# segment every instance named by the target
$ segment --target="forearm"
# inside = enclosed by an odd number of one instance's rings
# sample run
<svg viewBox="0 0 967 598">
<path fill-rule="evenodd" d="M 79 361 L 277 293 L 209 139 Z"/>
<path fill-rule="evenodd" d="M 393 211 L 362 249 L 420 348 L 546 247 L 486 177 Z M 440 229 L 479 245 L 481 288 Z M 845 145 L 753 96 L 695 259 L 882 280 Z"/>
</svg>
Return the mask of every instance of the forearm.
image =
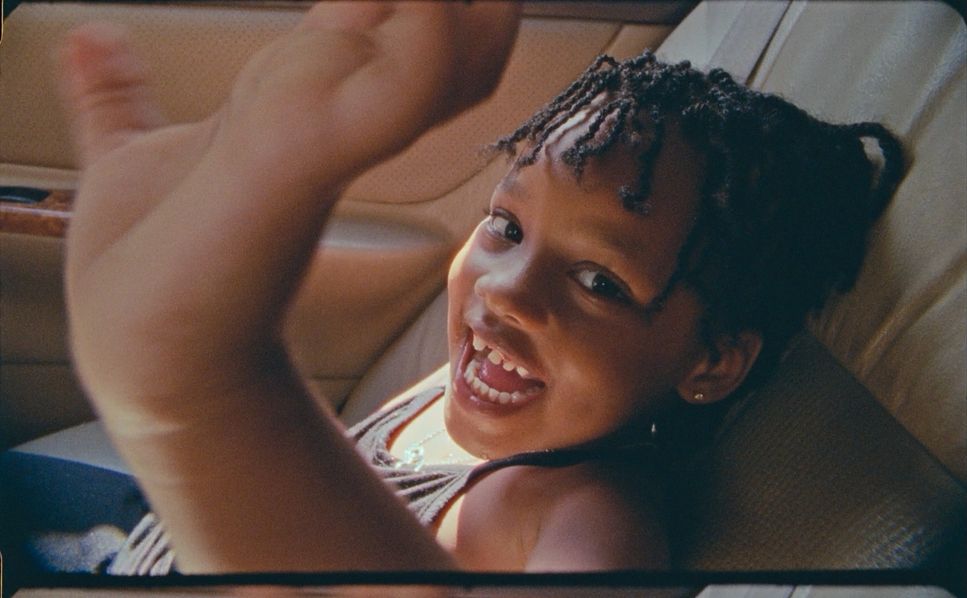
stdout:
<svg viewBox="0 0 967 598">
<path fill-rule="evenodd" d="M 73 292 L 74 300 L 86 301 L 73 323 L 76 354 L 83 357 L 85 381 L 115 441 L 171 532 L 182 570 L 207 571 L 442 568 L 450 564 L 449 557 L 365 465 L 345 439 L 339 425 L 322 415 L 290 367 L 274 329 L 315 247 L 336 191 L 316 197 L 317 190 L 274 198 L 272 190 L 226 167 L 224 175 L 206 172 L 206 165 L 91 264 Z M 100 317 L 89 317 L 99 301 L 118 301 L 122 307 Z M 104 286 L 98 278 L 102 269 L 122 285 Z"/>
<path fill-rule="evenodd" d="M 96 396 L 122 401 L 147 389 L 170 398 L 215 372 L 234 377 L 233 364 L 249 359 L 274 338 L 283 312 L 315 248 L 321 230 L 340 189 L 363 170 L 403 149 L 427 128 L 482 98 L 494 86 L 513 40 L 516 8 L 507 3 L 459 8 L 431 3 L 350 5 L 323 3 L 313 8 L 296 30 L 259 51 L 240 73 L 228 102 L 208 120 L 179 130 L 164 129 L 132 135 L 126 118 L 143 110 L 125 107 L 120 131 L 98 131 L 106 126 L 105 118 L 77 118 L 86 168 L 68 246 L 67 294 L 75 359 L 82 378 Z M 120 74 L 98 101 L 98 87 L 77 83 L 81 106 L 106 106 L 119 97 Z M 476 44 L 461 34 L 461 28 L 481 34 Z M 106 215 L 105 208 L 126 202 L 119 214 Z M 130 142 L 113 148 L 119 135 Z M 118 202 L 127 193 L 134 201 Z M 116 56 L 104 64 L 119 64 Z"/>
<path fill-rule="evenodd" d="M 171 533 L 180 569 L 187 572 L 268 571 L 308 571 L 352 569 L 434 569 L 450 567 L 449 557 L 363 462 L 345 439 L 339 426 L 316 413 L 295 376 L 285 374 L 285 362 L 279 362 L 274 375 L 240 380 L 217 401 L 197 410 L 190 422 L 175 422 L 157 420 L 109 422 L 114 437 L 138 474 L 140 482 Z"/>
<path fill-rule="evenodd" d="M 143 484 L 154 507 L 168 523 L 182 568 L 193 571 L 281 570 L 335 568 L 435 568 L 449 566 L 449 557 L 354 452 L 337 423 L 320 412 L 291 368 L 278 337 L 281 319 L 317 246 L 318 239 L 341 188 L 365 168 L 401 150 L 427 128 L 482 98 L 494 85 L 513 40 L 517 11 L 507 5 L 317 4 L 295 31 L 260 51 L 241 72 L 227 105 L 199 124 L 160 128 L 143 118 L 142 93 L 123 67 L 127 52 L 104 31 L 80 33 L 73 48 L 76 136 L 85 169 L 68 243 L 66 283 L 72 351 L 79 375 L 120 449 Z M 486 43 L 472 44 L 460 28 L 478 32 Z"/>
</svg>

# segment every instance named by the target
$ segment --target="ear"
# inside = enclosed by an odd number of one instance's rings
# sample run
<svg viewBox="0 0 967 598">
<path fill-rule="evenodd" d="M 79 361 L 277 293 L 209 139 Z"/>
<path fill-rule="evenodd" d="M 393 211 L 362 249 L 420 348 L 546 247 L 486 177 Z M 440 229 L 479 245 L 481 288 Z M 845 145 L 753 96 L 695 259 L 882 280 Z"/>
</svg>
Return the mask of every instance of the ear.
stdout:
<svg viewBox="0 0 967 598">
<path fill-rule="evenodd" d="M 762 346 L 762 338 L 759 332 L 745 331 L 733 337 L 719 337 L 715 342 L 716 355 L 709 349 L 705 350 L 691 370 L 676 388 L 683 400 L 695 404 L 706 404 L 715 402 L 727 397 L 741 385 L 757 358 Z"/>
</svg>

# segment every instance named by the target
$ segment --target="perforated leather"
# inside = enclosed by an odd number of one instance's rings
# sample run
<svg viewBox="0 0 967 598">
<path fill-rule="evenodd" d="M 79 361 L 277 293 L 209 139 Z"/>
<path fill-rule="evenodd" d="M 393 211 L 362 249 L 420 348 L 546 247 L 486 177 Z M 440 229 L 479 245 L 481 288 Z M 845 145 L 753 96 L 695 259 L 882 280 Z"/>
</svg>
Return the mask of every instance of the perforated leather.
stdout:
<svg viewBox="0 0 967 598">
<path fill-rule="evenodd" d="M 809 333 L 801 336 L 772 381 L 747 400 L 706 459 L 678 474 L 673 485 L 674 520 L 669 534 L 677 567 L 693 570 L 807 570 L 905 568 L 937 568 L 953 576 L 955 564 L 964 562 L 966 492 Z"/>
<path fill-rule="evenodd" d="M 911 157 L 910 171 L 873 234 L 865 267 L 854 291 L 832 304 L 812 326 L 817 335 L 897 419 L 962 480 L 967 480 L 967 249 L 967 211 L 964 199 L 967 175 L 967 26 L 951 7 L 940 2 L 894 3 L 818 2 L 794 6 L 759 69 L 753 85 L 783 95 L 821 117 L 840 122 L 881 120 L 900 136 Z"/>
</svg>

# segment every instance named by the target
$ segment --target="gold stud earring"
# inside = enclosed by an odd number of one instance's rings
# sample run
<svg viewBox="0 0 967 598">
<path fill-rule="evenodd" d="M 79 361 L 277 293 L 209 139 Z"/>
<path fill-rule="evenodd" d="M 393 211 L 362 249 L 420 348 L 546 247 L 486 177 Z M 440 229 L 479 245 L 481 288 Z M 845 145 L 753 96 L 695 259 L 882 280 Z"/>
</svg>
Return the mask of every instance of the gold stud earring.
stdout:
<svg viewBox="0 0 967 598">
<path fill-rule="evenodd" d="M 699 403 L 703 402 L 705 398 L 703 393 L 699 392 L 698 392 L 693 395 L 693 401 L 697 403 Z"/>
</svg>

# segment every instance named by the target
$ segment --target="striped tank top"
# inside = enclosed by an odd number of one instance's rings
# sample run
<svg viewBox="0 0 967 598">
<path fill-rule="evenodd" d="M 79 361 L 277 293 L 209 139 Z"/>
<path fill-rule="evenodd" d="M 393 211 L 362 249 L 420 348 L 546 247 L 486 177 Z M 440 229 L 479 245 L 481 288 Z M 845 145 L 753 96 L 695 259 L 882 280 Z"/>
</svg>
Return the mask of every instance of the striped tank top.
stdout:
<svg viewBox="0 0 967 598">
<path fill-rule="evenodd" d="M 421 466 L 402 461 L 390 453 L 389 443 L 394 434 L 443 393 L 443 387 L 434 387 L 371 415 L 348 430 L 347 436 L 355 442 L 357 449 L 366 460 L 407 504 L 422 524 L 429 526 L 435 524 L 447 507 L 483 476 L 502 468 L 519 465 L 554 467 L 568 466 L 592 459 L 615 458 L 643 459 L 650 455 L 652 446 L 648 441 L 615 442 L 611 437 L 569 448 L 527 452 L 474 465 L 447 463 L 428 463 Z M 163 575 L 175 571 L 175 555 L 161 521 L 152 513 L 148 513 L 130 534 L 107 570 L 110 575 Z"/>
</svg>

